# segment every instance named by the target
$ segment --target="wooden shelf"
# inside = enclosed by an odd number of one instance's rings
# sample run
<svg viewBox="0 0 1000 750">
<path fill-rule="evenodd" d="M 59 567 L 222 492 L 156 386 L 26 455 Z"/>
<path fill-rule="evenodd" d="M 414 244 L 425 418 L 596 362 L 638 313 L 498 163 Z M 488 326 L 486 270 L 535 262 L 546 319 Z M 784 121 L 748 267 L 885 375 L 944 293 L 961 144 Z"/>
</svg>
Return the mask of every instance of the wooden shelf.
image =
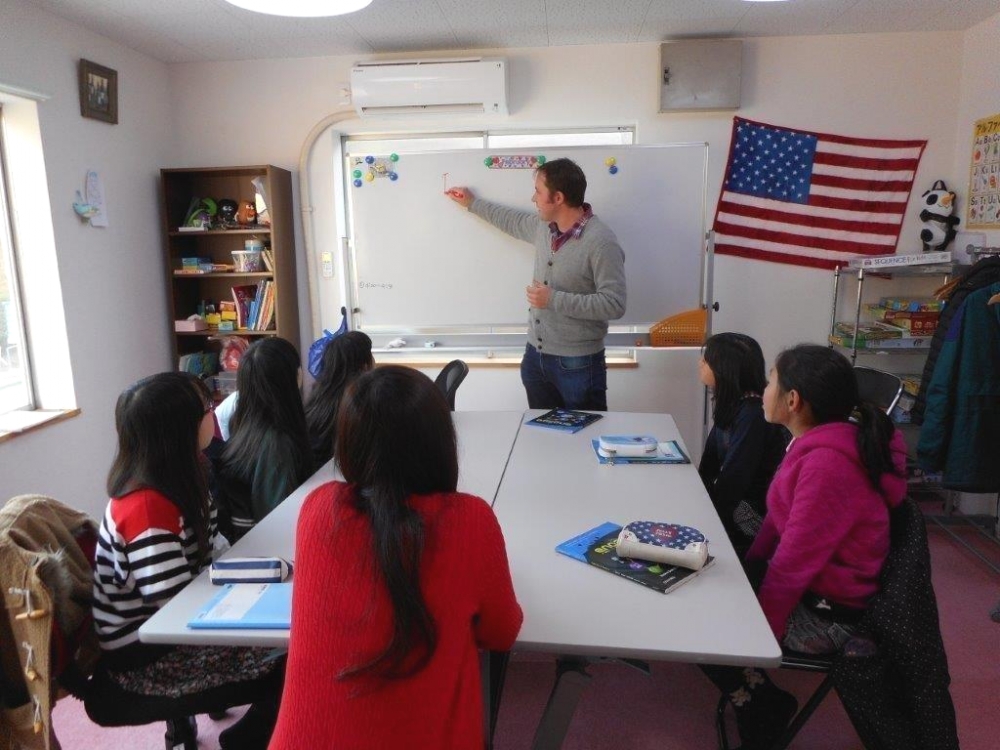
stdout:
<svg viewBox="0 0 1000 750">
<path fill-rule="evenodd" d="M 217 278 L 252 278 L 271 279 L 275 275 L 271 272 L 222 272 L 200 273 L 186 273 L 174 271 L 172 276 L 176 279 L 194 279 Z"/>
<path fill-rule="evenodd" d="M 250 227 L 235 229 L 219 229 L 192 231 L 186 231 L 172 230 L 168 232 L 168 236 L 173 237 L 212 236 L 235 235 L 253 235 L 260 234 L 269 235 L 271 231 L 270 227 L 265 227 Z"/>
<path fill-rule="evenodd" d="M 257 331 L 245 329 L 239 329 L 231 331 L 220 331 L 216 329 L 205 329 L 200 331 L 189 331 L 179 332 L 175 331 L 174 335 L 182 337 L 202 337 L 206 338 L 226 336 L 245 336 L 249 337 L 256 336 L 273 336 L 277 335 L 277 331 L 272 329 L 264 331 Z"/>
<path fill-rule="evenodd" d="M 301 349 L 300 339 L 291 172 L 269 165 L 212 168 L 161 169 L 163 258 L 169 305 L 170 338 L 175 364 L 180 356 L 200 352 L 218 352 L 223 336 L 238 336 L 253 341 L 276 336 L 289 340 L 297 349 Z M 179 332 L 173 331 L 173 321 L 186 319 L 197 311 L 201 305 L 232 301 L 234 286 L 259 286 L 267 281 L 274 289 L 274 317 L 271 329 L 223 331 L 212 329 Z M 255 199 L 256 188 L 252 182 L 256 177 L 262 181 L 268 200 L 269 226 L 244 226 L 187 232 L 179 230 L 194 198 L 231 199 L 240 204 Z M 244 250 L 248 239 L 254 236 L 260 238 L 273 254 L 273 268 L 256 272 L 217 271 L 206 273 L 181 273 L 181 258 L 197 256 L 207 262 L 232 266 L 233 252 Z"/>
</svg>

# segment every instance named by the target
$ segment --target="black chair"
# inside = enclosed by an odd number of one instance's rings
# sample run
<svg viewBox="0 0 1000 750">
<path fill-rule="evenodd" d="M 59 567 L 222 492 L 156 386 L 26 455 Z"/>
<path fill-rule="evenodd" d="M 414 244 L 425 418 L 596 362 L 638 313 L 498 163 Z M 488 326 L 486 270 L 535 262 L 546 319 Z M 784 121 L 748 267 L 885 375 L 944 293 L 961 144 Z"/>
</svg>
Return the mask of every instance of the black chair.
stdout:
<svg viewBox="0 0 1000 750">
<path fill-rule="evenodd" d="M 780 738 L 769 750 L 785 750 L 831 689 L 835 688 L 863 746 L 869 750 L 959 750 L 953 702 L 948 689 L 950 682 L 931 577 L 931 567 L 924 518 L 916 503 L 908 498 L 890 514 L 890 551 L 880 577 L 880 589 L 866 610 L 860 627 L 869 637 L 851 639 L 839 653 L 830 655 L 783 654 L 781 667 L 822 673 L 826 676 Z M 716 724 L 720 750 L 728 750 L 724 719 L 728 700 L 723 695 L 718 706 Z"/>
<path fill-rule="evenodd" d="M 445 397 L 452 412 L 455 410 L 455 398 L 458 387 L 463 382 L 469 371 L 468 365 L 462 360 L 456 359 L 448 363 L 441 371 L 435 380 L 435 383 Z"/>
<path fill-rule="evenodd" d="M 869 367 L 863 366 L 855 366 L 854 369 L 860 397 L 863 402 L 870 403 L 888 414 L 892 412 L 902 393 L 902 380 L 896 375 Z"/>
</svg>

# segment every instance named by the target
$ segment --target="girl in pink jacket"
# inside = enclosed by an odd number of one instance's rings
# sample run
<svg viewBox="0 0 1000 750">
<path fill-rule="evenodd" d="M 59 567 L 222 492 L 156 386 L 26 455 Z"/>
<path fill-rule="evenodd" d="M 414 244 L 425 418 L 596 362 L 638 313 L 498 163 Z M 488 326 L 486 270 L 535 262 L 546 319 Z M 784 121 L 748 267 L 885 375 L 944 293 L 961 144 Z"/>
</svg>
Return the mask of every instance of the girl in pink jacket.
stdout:
<svg viewBox="0 0 1000 750">
<path fill-rule="evenodd" d="M 828 347 L 801 345 L 779 354 L 764 394 L 765 419 L 786 426 L 794 437 L 768 491 L 766 521 L 746 557 L 769 562 L 759 593 L 760 604 L 774 632 L 788 649 L 810 653 L 836 652 L 852 635 L 867 603 L 878 590 L 878 577 L 889 550 L 889 511 L 901 502 L 906 492 L 905 467 L 906 447 L 902 436 L 880 409 L 860 402 L 854 372 L 846 358 Z M 848 420 L 857 406 L 857 423 Z"/>
<path fill-rule="evenodd" d="M 847 358 L 826 346 L 800 345 L 779 354 L 762 398 L 765 420 L 786 426 L 793 438 L 768 490 L 766 520 L 747 554 L 747 561 L 767 561 L 767 570 L 757 596 L 774 633 L 786 650 L 818 654 L 837 652 L 856 632 L 868 601 L 878 590 L 878 579 L 889 550 L 889 511 L 903 500 L 905 489 L 905 442 L 884 412 L 860 401 L 855 374 Z M 736 710 L 743 750 L 768 747 L 779 737 L 797 709 L 793 695 L 777 688 L 760 669 L 730 669 L 709 676 L 727 693 Z"/>
</svg>

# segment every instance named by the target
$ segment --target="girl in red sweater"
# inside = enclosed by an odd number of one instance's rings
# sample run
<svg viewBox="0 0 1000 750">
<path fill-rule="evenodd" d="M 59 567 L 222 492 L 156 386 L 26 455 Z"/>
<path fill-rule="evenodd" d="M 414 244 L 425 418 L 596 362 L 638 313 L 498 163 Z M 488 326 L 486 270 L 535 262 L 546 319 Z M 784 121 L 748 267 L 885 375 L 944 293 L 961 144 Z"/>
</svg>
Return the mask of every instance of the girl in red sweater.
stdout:
<svg viewBox="0 0 1000 750">
<path fill-rule="evenodd" d="M 335 460 L 347 482 L 332 482 L 315 490 L 304 502 L 297 525 L 291 636 L 285 687 L 271 750 L 296 750 L 307 747 L 434 750 L 482 748 L 484 736 L 478 649 L 508 650 L 520 629 L 522 614 L 514 595 L 502 533 L 489 505 L 482 499 L 456 492 L 458 473 L 456 438 L 449 408 L 442 394 L 427 377 L 410 368 L 387 366 L 364 374 L 348 387 L 337 420 Z"/>
</svg>

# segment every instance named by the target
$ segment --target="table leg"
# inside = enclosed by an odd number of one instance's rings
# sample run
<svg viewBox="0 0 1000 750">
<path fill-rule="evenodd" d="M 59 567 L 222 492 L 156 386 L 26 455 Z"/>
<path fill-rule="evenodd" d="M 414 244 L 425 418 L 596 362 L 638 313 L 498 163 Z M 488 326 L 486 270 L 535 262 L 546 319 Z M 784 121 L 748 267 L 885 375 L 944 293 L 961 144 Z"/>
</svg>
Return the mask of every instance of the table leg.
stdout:
<svg viewBox="0 0 1000 750">
<path fill-rule="evenodd" d="M 556 678 L 541 720 L 535 734 L 532 746 L 533 750 L 558 750 L 561 746 L 583 692 L 592 677 L 586 670 L 590 660 L 583 657 L 565 656 L 556 659 Z"/>
<path fill-rule="evenodd" d="M 509 661 L 509 652 L 481 651 L 480 656 L 481 678 L 483 694 L 485 749 L 491 750 L 501 700 L 507 665 Z"/>
</svg>

